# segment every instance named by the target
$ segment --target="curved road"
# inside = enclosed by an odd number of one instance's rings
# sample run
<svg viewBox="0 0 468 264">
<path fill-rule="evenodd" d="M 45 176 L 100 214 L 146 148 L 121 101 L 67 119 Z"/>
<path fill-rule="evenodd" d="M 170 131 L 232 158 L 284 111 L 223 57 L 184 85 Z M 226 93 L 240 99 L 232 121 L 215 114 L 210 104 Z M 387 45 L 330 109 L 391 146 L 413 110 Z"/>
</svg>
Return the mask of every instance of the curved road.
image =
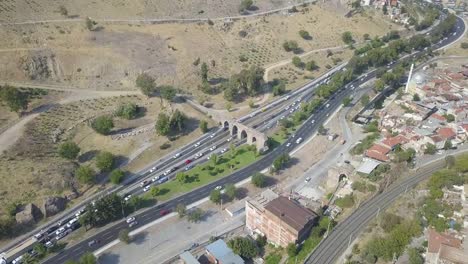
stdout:
<svg viewBox="0 0 468 264">
<path fill-rule="evenodd" d="M 403 180 L 392 185 L 384 192 L 375 196 L 360 206 L 353 214 L 343 221 L 338 224 L 334 229 L 317 247 L 307 259 L 306 264 L 317 263 L 323 264 L 334 263 L 340 257 L 350 244 L 374 217 L 376 217 L 380 210 L 384 210 L 387 207 L 401 194 L 417 185 L 421 181 L 427 178 L 431 174 L 445 165 L 445 159 L 442 157 L 421 167 L 412 175 Z M 457 18 L 456 30 L 456 34 L 452 34 L 444 41 L 436 45 L 436 48 L 444 47 L 459 39 L 464 34 L 465 28 L 465 24 L 461 18 Z"/>
</svg>

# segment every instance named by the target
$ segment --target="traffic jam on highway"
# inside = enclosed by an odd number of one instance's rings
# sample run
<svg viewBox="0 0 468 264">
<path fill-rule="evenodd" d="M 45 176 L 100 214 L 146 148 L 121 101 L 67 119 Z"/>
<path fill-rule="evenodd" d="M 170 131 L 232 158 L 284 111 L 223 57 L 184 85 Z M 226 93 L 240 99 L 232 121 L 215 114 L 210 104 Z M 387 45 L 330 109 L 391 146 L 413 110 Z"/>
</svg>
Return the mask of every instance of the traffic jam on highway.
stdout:
<svg viewBox="0 0 468 264">
<path fill-rule="evenodd" d="M 222 155 L 226 153 L 230 144 L 238 146 L 247 141 L 239 135 L 229 133 L 226 125 L 222 125 L 209 134 L 204 135 L 195 142 L 182 148 L 177 152 L 165 157 L 154 164 L 141 175 L 138 182 L 129 186 L 119 193 L 128 202 L 132 196 L 141 194 L 150 190 L 151 186 L 160 185 L 174 178 L 178 171 L 188 171 L 203 163 L 208 161 L 213 154 Z M 313 97 L 315 88 L 322 84 L 327 84 L 335 72 L 345 69 L 343 65 L 303 87 L 282 97 L 259 110 L 237 120 L 237 122 L 247 125 L 259 131 L 264 132 L 278 125 L 281 120 L 287 118 L 301 108 L 301 103 L 310 101 Z M 374 69 L 349 83 L 340 89 L 319 107 L 303 124 L 302 134 L 292 135 L 283 143 L 284 151 L 290 152 L 297 145 L 302 143 L 305 138 L 311 135 L 307 130 L 311 130 L 320 124 L 334 111 L 338 108 L 345 96 L 352 95 L 360 85 L 375 77 L 376 70 Z M 79 217 L 86 212 L 87 206 L 82 206 L 70 216 L 66 217 L 42 230 L 33 236 L 34 242 L 42 243 L 48 248 L 52 247 L 59 241 L 80 227 Z M 432 46 L 436 48 L 442 47 L 455 40 L 464 30 L 459 24 L 454 32 Z M 20 251 L 11 263 L 15 264 L 22 263 L 23 254 L 27 252 L 32 256 L 38 255 L 30 246 Z M 138 224 L 138 219 L 130 217 L 125 220 L 128 228 L 135 228 Z M 427 50 L 415 52 L 402 58 L 414 58 L 423 54 Z M 101 243 L 97 238 L 88 242 L 89 247 L 94 247 Z M 171 209 L 164 209 L 159 212 L 161 216 L 171 213 Z M 385 67 L 389 69 L 396 66 L 397 62 L 391 62 Z"/>
</svg>

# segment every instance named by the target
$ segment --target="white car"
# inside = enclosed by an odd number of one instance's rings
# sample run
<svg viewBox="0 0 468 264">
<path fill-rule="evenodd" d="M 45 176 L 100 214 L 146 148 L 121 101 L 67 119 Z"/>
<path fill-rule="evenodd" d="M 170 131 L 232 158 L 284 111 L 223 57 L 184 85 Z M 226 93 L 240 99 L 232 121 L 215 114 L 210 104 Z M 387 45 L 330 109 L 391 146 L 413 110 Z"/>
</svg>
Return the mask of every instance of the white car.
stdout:
<svg viewBox="0 0 468 264">
<path fill-rule="evenodd" d="M 312 178 L 308 177 L 305 179 L 305 182 L 309 182 L 311 179 Z"/>
<path fill-rule="evenodd" d="M 58 235 L 64 232 L 65 232 L 66 228 L 65 227 L 61 227 L 55 231 L 55 234 Z"/>
<path fill-rule="evenodd" d="M 47 241 L 45 244 L 45 246 L 48 248 L 52 248 L 50 247 L 54 246 L 54 243 L 50 241 Z"/>
<path fill-rule="evenodd" d="M 223 148 L 220 152 L 222 154 L 226 152 L 227 152 L 227 148 Z"/>
<path fill-rule="evenodd" d="M 233 138 L 234 137 L 229 137 L 227 140 L 227 142 L 230 142 Z"/>
<path fill-rule="evenodd" d="M 124 200 L 127 201 L 129 201 L 131 199 L 132 195 L 128 195 L 126 196 L 125 196 Z"/>
<path fill-rule="evenodd" d="M 150 169 L 150 173 L 153 173 L 155 170 L 156 172 L 156 169 L 158 168 L 154 167 Z"/>
<path fill-rule="evenodd" d="M 154 177 L 153 177 L 151 181 L 153 182 L 157 182 L 155 181 L 159 180 L 160 176 L 159 175 Z"/>
<path fill-rule="evenodd" d="M 148 185 L 144 187 L 143 190 L 145 192 L 150 191 L 148 190 L 152 187 L 149 185 Z"/>
<path fill-rule="evenodd" d="M 216 149 L 218 147 L 215 145 L 213 146 L 208 150 L 212 151 Z"/>
<path fill-rule="evenodd" d="M 138 222 L 136 221 L 132 221 L 134 222 L 129 223 L 129 226 L 130 228 L 138 224 Z"/>
<path fill-rule="evenodd" d="M 286 147 L 290 147 L 291 145 L 291 143 L 289 141 L 286 145 Z"/>
<path fill-rule="evenodd" d="M 12 261 L 12 264 L 21 264 L 22 262 L 23 256 L 22 255 L 18 257 Z"/>
<path fill-rule="evenodd" d="M 166 176 L 171 173 L 171 169 L 166 170 L 163 174 L 165 176 Z"/>
<path fill-rule="evenodd" d="M 300 144 L 302 142 L 302 138 L 301 137 L 296 140 L 296 144 Z"/>
<path fill-rule="evenodd" d="M 129 223 L 134 222 L 136 220 L 135 217 L 130 217 L 126 219 L 126 222 Z"/>
<path fill-rule="evenodd" d="M 223 186 L 219 186 L 215 187 L 215 190 L 222 190 L 223 188 Z"/>
<path fill-rule="evenodd" d="M 330 105 L 331 104 L 326 104 L 326 108 L 328 108 Z"/>
<path fill-rule="evenodd" d="M 195 147 L 199 147 L 201 144 L 201 142 L 198 142 L 193 145 Z"/>
<path fill-rule="evenodd" d="M 216 135 L 216 133 L 212 133 L 210 136 L 210 138 L 214 138 Z"/>
<path fill-rule="evenodd" d="M 180 157 L 180 153 L 178 153 L 174 155 L 173 158 L 175 159 L 179 157 Z"/>
<path fill-rule="evenodd" d="M 315 120 L 312 120 L 311 123 L 314 124 L 315 122 Z"/>
</svg>

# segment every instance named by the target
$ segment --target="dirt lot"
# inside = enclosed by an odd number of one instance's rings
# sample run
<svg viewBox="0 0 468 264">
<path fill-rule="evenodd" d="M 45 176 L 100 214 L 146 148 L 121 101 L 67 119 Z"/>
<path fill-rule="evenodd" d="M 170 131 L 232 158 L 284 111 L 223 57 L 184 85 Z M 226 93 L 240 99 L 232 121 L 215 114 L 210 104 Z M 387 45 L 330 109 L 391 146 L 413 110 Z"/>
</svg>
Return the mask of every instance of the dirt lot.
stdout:
<svg viewBox="0 0 468 264">
<path fill-rule="evenodd" d="M 279 61 L 291 58 L 294 54 L 283 51 L 282 44 L 285 40 L 296 40 L 304 52 L 343 45 L 340 34 L 345 31 L 351 31 L 356 41 L 361 42 L 363 33 L 367 33 L 371 36 L 382 35 L 389 31 L 398 27 L 391 27 L 377 14 L 356 15 L 348 19 L 331 7 L 319 4 L 306 7 L 297 13 L 272 15 L 267 17 L 247 19 L 232 22 L 217 21 L 212 25 L 206 24 L 168 24 L 148 25 L 114 24 L 102 23 L 100 30 L 89 32 L 82 23 L 55 23 L 28 25 L 5 26 L 0 29 L 0 35 L 6 36 L 0 40 L 0 59 L 6 62 L 0 69 L 0 80 L 43 82 L 83 88 L 105 90 L 133 90 L 135 77 L 143 71 L 147 72 L 156 77 L 158 84 L 171 84 L 197 96 L 201 94 L 197 87 L 200 83 L 199 67 L 192 64 L 198 58 L 209 65 L 209 77 L 213 85 L 243 68 L 253 65 L 265 67 Z M 213 107 L 225 109 L 221 94 L 208 98 L 215 103 Z M 318 62 L 321 69 L 325 69 L 323 54 L 319 53 L 310 57 Z M 302 28 L 311 34 L 312 40 L 304 40 L 297 34 Z M 248 34 L 244 37 L 239 36 L 239 31 L 244 31 Z M 248 61 L 239 62 L 242 54 Z M 342 59 L 347 57 L 347 52 Z"/>
</svg>

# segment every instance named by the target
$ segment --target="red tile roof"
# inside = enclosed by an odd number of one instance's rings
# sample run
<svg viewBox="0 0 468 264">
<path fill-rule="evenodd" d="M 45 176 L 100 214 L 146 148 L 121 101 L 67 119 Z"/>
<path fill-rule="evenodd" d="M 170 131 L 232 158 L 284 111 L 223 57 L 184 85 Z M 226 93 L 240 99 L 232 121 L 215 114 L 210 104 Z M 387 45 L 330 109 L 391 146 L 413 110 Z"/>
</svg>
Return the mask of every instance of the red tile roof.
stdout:
<svg viewBox="0 0 468 264">
<path fill-rule="evenodd" d="M 448 77 L 455 80 L 459 80 L 464 79 L 464 75 L 461 73 L 451 73 L 453 74 L 449 74 Z"/>
<path fill-rule="evenodd" d="M 446 245 L 451 247 L 460 248 L 461 248 L 461 240 L 457 238 L 452 235 L 444 233 L 443 234 L 439 233 L 432 228 L 430 228 L 428 234 L 429 232 L 428 241 L 428 252 L 433 253 L 438 253 L 441 246 L 442 245 Z"/>
<path fill-rule="evenodd" d="M 439 84 L 448 83 L 448 81 L 444 79 L 435 79 L 431 81 L 435 83 L 435 84 Z"/>
<path fill-rule="evenodd" d="M 430 136 L 431 139 L 436 143 L 444 141 L 445 140 L 438 135 L 433 135 L 435 136 Z"/>
<path fill-rule="evenodd" d="M 385 155 L 380 153 L 380 152 L 375 151 L 371 151 L 367 150 L 366 152 L 366 156 L 368 157 L 376 160 L 385 162 L 389 160 L 388 156 Z"/>
<path fill-rule="evenodd" d="M 375 151 L 382 154 L 383 155 L 384 155 L 388 154 L 391 150 L 392 149 L 385 146 L 379 144 L 375 144 L 370 148 L 369 147 L 368 151 Z"/>
<path fill-rule="evenodd" d="M 446 139 L 452 139 L 456 137 L 456 133 L 454 132 L 452 128 L 447 127 L 443 127 L 438 129 L 437 133 L 441 138 Z"/>
<path fill-rule="evenodd" d="M 441 121 L 445 122 L 446 120 L 447 119 L 443 116 L 436 113 L 433 113 L 430 117 L 437 119 L 440 121 Z"/>
<path fill-rule="evenodd" d="M 468 132 L 468 124 L 462 124 L 461 127 L 466 131 L 464 132 Z"/>
<path fill-rule="evenodd" d="M 404 143 L 408 142 L 408 139 L 402 135 L 398 135 L 394 137 L 387 138 L 381 142 L 382 144 L 391 148 L 393 148 L 397 145 L 400 144 L 400 145 Z"/>
</svg>

